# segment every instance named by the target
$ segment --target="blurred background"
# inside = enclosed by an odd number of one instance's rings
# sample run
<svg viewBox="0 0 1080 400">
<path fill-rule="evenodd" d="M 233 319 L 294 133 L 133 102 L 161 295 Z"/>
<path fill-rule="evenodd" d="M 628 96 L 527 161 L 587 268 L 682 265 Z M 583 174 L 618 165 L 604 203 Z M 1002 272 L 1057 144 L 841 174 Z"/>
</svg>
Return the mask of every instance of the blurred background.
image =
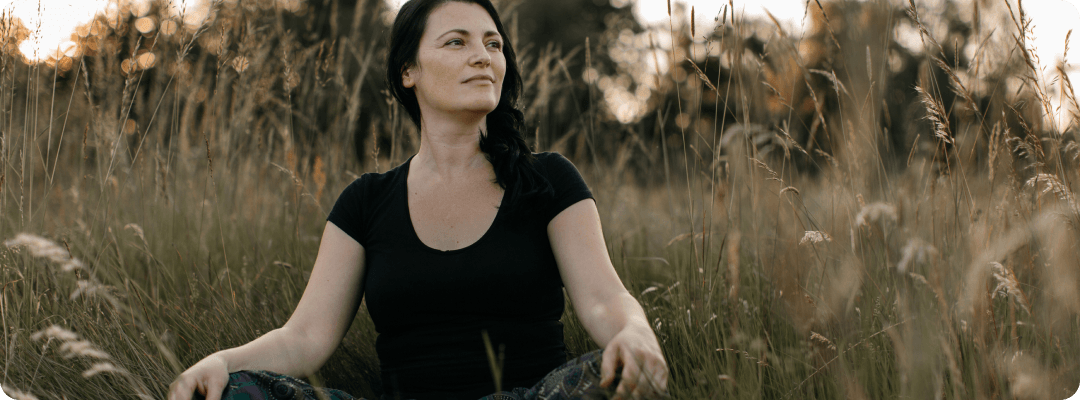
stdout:
<svg viewBox="0 0 1080 400">
<path fill-rule="evenodd" d="M 806 88 L 828 90 L 830 76 L 796 71 L 831 71 L 839 83 L 847 79 L 834 58 L 855 50 L 880 63 L 881 93 L 887 96 L 892 153 L 906 155 L 915 143 L 911 118 L 900 118 L 910 111 L 918 79 L 925 79 L 926 40 L 908 14 L 908 1 L 837 1 L 771 0 L 742 4 L 720 1 L 623 0 L 549 3 L 521 0 L 499 1 L 529 70 L 546 72 L 531 75 L 525 102 L 530 135 L 541 148 L 556 144 L 573 152 L 588 151 L 591 157 L 611 158 L 621 144 L 660 145 L 655 129 L 662 120 L 668 135 L 687 127 L 699 133 L 731 128 L 741 111 L 731 105 L 731 88 L 766 82 L 767 92 L 752 100 L 746 121 L 775 131 L 786 124 L 788 133 L 804 146 L 829 146 L 816 142 L 825 126 L 814 128 L 815 103 L 831 111 L 828 98 L 809 99 Z M 180 142 L 180 150 L 187 154 L 193 124 L 205 123 L 205 105 L 186 112 L 180 127 L 151 123 L 156 111 L 181 108 L 178 98 L 202 99 L 245 81 L 262 96 L 244 107 L 215 108 L 236 126 L 258 127 L 269 143 L 274 135 L 296 135 L 307 149 L 319 139 L 350 147 L 362 163 L 375 146 L 389 151 L 394 134 L 416 135 L 408 126 L 373 126 L 374 116 L 391 114 L 380 71 L 388 26 L 401 2 L 397 0 L 256 0 L 244 1 L 178 0 L 164 3 L 148 0 L 5 0 L 4 50 L 10 59 L 36 71 L 51 68 L 57 75 L 50 94 L 70 98 L 79 71 L 100 71 L 115 63 L 123 79 L 136 76 L 138 84 L 125 90 L 161 101 L 130 101 L 115 118 L 97 123 L 97 128 L 115 132 L 141 131 Z M 921 1 L 927 31 L 980 101 L 992 102 L 995 88 L 1016 89 L 1018 82 L 968 68 L 1017 54 L 997 51 L 997 44 L 1010 41 L 1008 1 Z M 1080 73 L 1076 66 L 1063 65 L 1066 33 L 1080 23 L 1076 6 L 1065 0 L 1041 0 L 1022 3 L 1031 23 L 1025 45 L 1042 82 L 1055 83 L 1062 72 L 1076 80 Z M 702 84 L 692 63 L 714 82 L 699 100 L 700 109 L 669 109 L 680 88 Z M 1053 111 L 1036 118 L 1060 126 L 1073 106 L 1063 101 L 1060 90 L 1045 90 Z M 755 64 L 766 67 L 751 81 L 730 80 L 731 70 Z M 866 33 L 845 51 L 835 32 Z M 846 24 L 846 19 L 860 12 L 862 25 Z M 747 55 L 731 66 L 736 46 Z M 172 84 L 179 96 L 159 96 Z M 386 156 L 396 161 L 402 153 L 396 148 Z M 945 108 L 953 106 L 951 96 L 944 94 Z M 637 171 L 653 170 L 650 165 L 634 165 Z M 199 66 L 215 66 L 216 72 L 198 70 Z M 871 41 L 881 55 L 869 53 Z M 596 141 L 596 135 L 617 139 Z"/>
<path fill-rule="evenodd" d="M 524 81 L 525 138 L 539 151 L 559 151 L 577 164 L 596 196 L 612 261 L 630 292 L 643 304 L 671 366 L 674 398 L 1066 398 L 1080 383 L 1080 220 L 1074 185 L 1080 177 L 1080 110 L 1074 88 L 1080 73 L 1071 50 L 1080 18 L 1075 3 L 1062 0 L 774 0 L 768 1 L 494 0 L 518 53 Z M 416 150 L 419 134 L 391 97 L 384 83 L 387 31 L 400 2 L 379 0 L 0 0 L 0 240 L 3 387 L 22 389 L 14 398 L 161 398 L 172 377 L 214 350 L 240 345 L 284 323 L 306 284 L 329 209 L 343 188 L 362 174 L 394 168 Z M 362 308 L 347 338 L 314 381 L 370 398 L 379 384 L 374 329 Z M 568 351 L 578 355 L 595 347 L 568 307 L 565 319 Z"/>
</svg>

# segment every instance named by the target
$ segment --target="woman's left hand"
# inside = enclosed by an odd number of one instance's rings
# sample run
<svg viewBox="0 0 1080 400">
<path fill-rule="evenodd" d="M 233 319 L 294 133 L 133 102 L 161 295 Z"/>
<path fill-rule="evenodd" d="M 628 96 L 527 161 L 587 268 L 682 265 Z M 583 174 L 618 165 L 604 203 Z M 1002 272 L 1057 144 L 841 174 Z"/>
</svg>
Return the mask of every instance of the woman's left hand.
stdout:
<svg viewBox="0 0 1080 400">
<path fill-rule="evenodd" d="M 668 368 L 655 335 L 649 327 L 631 324 L 616 334 L 604 349 L 601 367 L 601 387 L 609 387 L 614 381 L 619 367 L 621 367 L 620 381 L 614 395 L 614 400 L 631 399 L 666 398 L 667 392 Z"/>
</svg>

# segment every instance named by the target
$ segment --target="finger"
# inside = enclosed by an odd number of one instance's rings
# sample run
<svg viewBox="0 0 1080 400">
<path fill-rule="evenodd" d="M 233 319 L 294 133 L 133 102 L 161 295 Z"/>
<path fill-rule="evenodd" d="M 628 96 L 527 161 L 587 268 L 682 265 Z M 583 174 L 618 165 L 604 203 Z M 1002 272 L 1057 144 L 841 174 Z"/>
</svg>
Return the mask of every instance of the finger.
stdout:
<svg viewBox="0 0 1080 400">
<path fill-rule="evenodd" d="M 637 378 L 637 384 L 635 390 L 630 394 L 636 398 L 648 396 L 649 397 L 654 396 L 656 392 L 655 385 L 652 379 L 653 370 L 652 363 L 647 360 L 640 362 L 640 369 Z"/>
<path fill-rule="evenodd" d="M 663 355 L 661 355 L 660 362 L 660 368 L 658 369 L 660 377 L 660 382 L 662 386 L 666 388 L 667 383 L 671 370 L 670 366 L 667 364 L 666 359 L 663 358 Z"/>
<path fill-rule="evenodd" d="M 660 367 L 657 372 L 658 386 L 662 394 L 666 395 L 668 392 L 667 387 L 669 375 L 670 374 L 668 366 L 665 362 L 661 362 Z"/>
<path fill-rule="evenodd" d="M 207 391 L 205 394 L 206 400 L 220 400 L 226 384 L 227 380 L 223 379 L 219 376 L 215 376 L 214 378 L 210 378 L 207 384 Z"/>
<path fill-rule="evenodd" d="M 619 383 L 616 389 L 615 394 L 613 398 L 621 400 L 631 398 L 633 393 L 638 387 L 636 382 L 632 380 L 622 379 Z"/>
<path fill-rule="evenodd" d="M 641 372 L 639 362 L 629 349 L 624 348 L 621 352 L 623 367 L 621 377 L 621 381 L 616 392 L 616 396 L 624 398 L 631 395 L 638 385 L 638 379 Z"/>
<path fill-rule="evenodd" d="M 643 389 L 647 386 L 639 384 L 631 393 L 631 398 L 636 400 L 645 398 L 646 394 L 647 394 L 646 389 Z"/>
<path fill-rule="evenodd" d="M 665 394 L 667 390 L 666 386 L 665 377 L 666 373 L 661 369 L 654 372 L 650 375 L 651 386 L 656 396 L 661 396 Z M 661 366 L 657 368 L 664 368 Z"/>
<path fill-rule="evenodd" d="M 662 359 L 651 357 L 646 363 L 646 366 L 642 372 L 641 376 L 644 383 L 645 389 L 647 389 L 646 394 L 653 396 L 661 394 L 663 392 L 664 388 L 661 383 L 660 375 L 662 374 L 665 369 Z"/>
<path fill-rule="evenodd" d="M 170 386 L 170 391 L 169 395 L 168 400 L 190 400 L 190 396 L 191 390 L 186 381 L 182 380 L 178 380 L 173 382 Z"/>
<path fill-rule="evenodd" d="M 654 398 L 658 396 L 659 392 L 657 388 L 657 383 L 653 378 L 654 372 L 656 369 L 656 363 L 655 359 L 648 359 L 639 362 L 642 366 L 639 372 L 637 382 L 637 386 L 631 394 L 635 399 L 646 398 Z"/>
<path fill-rule="evenodd" d="M 603 351 L 601 366 L 601 379 L 600 386 L 605 388 L 610 386 L 615 376 L 615 371 L 618 365 L 619 351 L 619 347 L 617 343 L 612 343 Z"/>
<path fill-rule="evenodd" d="M 648 387 L 648 383 L 644 379 L 646 372 L 643 370 L 639 370 L 639 371 L 634 382 L 635 384 L 629 393 L 629 398 L 637 400 L 642 398 L 647 393 Z"/>
</svg>

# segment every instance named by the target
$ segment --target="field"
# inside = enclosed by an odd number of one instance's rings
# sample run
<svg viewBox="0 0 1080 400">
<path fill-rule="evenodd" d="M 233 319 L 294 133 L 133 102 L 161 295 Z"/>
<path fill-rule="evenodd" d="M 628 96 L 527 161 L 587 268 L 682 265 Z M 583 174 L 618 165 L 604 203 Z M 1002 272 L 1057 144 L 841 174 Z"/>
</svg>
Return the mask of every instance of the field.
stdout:
<svg viewBox="0 0 1080 400">
<path fill-rule="evenodd" d="M 674 17 L 664 41 L 643 30 L 617 27 L 572 49 L 529 37 L 516 40 L 527 89 L 523 100 L 535 151 L 561 151 L 577 164 L 596 196 L 612 261 L 628 289 L 642 303 L 671 366 L 671 398 L 870 399 L 1066 398 L 1076 391 L 1080 375 L 1080 215 L 1074 187 L 1080 177 L 1080 108 L 1067 75 L 1046 79 L 1025 47 L 1032 23 L 1019 2 L 971 1 L 978 13 L 927 11 L 920 2 L 808 2 L 815 24 L 805 36 L 794 38 L 770 23 L 719 14 L 720 28 L 704 33 Z M 305 287 L 328 211 L 343 188 L 365 171 L 385 171 L 407 159 L 418 142 L 415 130 L 382 90 L 383 48 L 375 27 L 381 13 L 357 9 L 358 26 L 333 43 L 296 36 L 288 10 L 218 4 L 214 21 L 197 29 L 166 17 L 102 17 L 80 34 L 81 54 L 30 64 L 13 47 L 29 31 L 4 23 L 0 59 L 0 263 L 1 385 L 17 399 L 162 398 L 176 374 L 216 350 L 240 345 L 284 324 Z M 371 398 L 379 384 L 374 329 L 363 306 L 343 343 L 312 383 Z M 611 47 L 637 41 L 668 55 L 650 76 L 613 60 Z M 629 116 L 603 108 L 614 84 L 648 94 L 644 112 Z M 576 355 L 596 348 L 569 308 L 564 318 L 568 351 Z M 902 25 L 918 36 L 921 51 L 904 50 L 893 41 Z M 510 31 L 525 23 L 510 1 L 501 2 Z"/>
</svg>

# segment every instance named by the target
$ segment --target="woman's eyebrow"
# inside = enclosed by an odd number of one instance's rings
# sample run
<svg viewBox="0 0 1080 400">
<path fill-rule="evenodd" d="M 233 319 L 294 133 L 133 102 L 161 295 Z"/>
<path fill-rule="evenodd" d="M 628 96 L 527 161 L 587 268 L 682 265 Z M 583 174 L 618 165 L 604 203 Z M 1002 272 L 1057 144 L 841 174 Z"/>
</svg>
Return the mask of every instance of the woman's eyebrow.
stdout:
<svg viewBox="0 0 1080 400">
<path fill-rule="evenodd" d="M 456 33 L 460 34 L 464 36 L 468 36 L 470 35 L 469 31 L 461 28 L 456 28 L 458 29 L 453 29 L 448 31 L 441 35 L 435 40 L 437 40 L 447 35 L 452 33 Z M 488 31 L 484 33 L 484 37 L 501 36 L 497 31 Z"/>
</svg>

